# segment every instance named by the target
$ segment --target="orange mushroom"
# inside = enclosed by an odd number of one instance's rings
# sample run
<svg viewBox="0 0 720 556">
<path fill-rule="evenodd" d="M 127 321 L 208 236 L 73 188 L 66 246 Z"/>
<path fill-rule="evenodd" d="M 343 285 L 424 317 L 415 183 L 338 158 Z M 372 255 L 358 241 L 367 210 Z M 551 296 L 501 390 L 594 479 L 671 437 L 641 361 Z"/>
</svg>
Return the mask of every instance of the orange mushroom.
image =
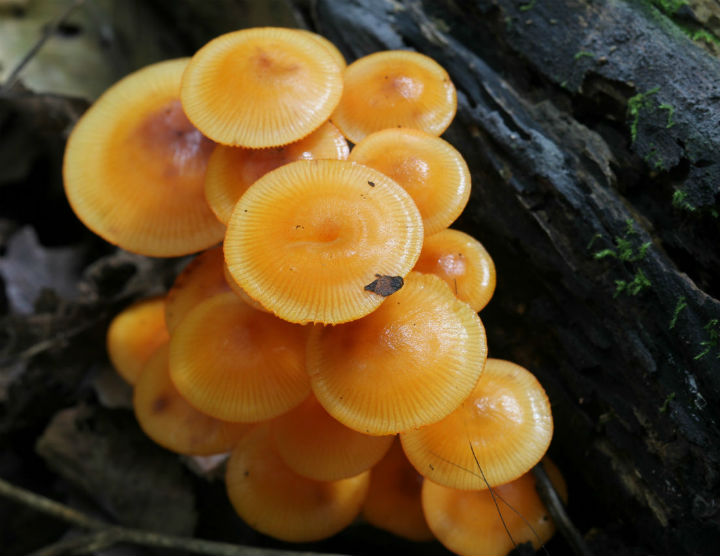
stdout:
<svg viewBox="0 0 720 556">
<path fill-rule="evenodd" d="M 459 489 L 478 490 L 512 481 L 525 473 L 542 458 L 549 446 L 553 431 L 553 421 L 549 401 L 542 386 L 528 370 L 511 362 L 489 358 L 484 373 L 471 393 L 458 409 L 439 422 L 416 430 L 406 431 L 400 435 L 403 448 L 409 460 L 421 474 L 439 484 Z"/>
<path fill-rule="evenodd" d="M 423 220 L 424 231 L 426 236 L 433 234 L 448 227 L 460 214 L 469 200 L 471 179 L 468 167 L 461 154 L 443 139 L 416 129 L 392 128 L 370 134 L 353 147 L 349 160 L 361 163 L 381 171 L 401 185 L 410 195 L 417 205 Z"/>
<path fill-rule="evenodd" d="M 496 272 L 494 263 L 488 252 L 478 240 L 460 230 L 446 229 L 430 236 L 426 236 L 420 256 L 414 268 L 418 272 L 434 274 L 445 280 L 459 299 L 468 303 L 476 312 L 482 310 L 492 298 L 496 284 Z"/>
<path fill-rule="evenodd" d="M 204 252 L 191 261 L 175 280 L 166 297 L 165 314 L 168 330 L 172 333 L 186 314 L 196 305 L 203 300 L 231 289 L 231 285 L 226 281 L 224 269 L 224 258 L 221 245 Z"/>
<path fill-rule="evenodd" d="M 412 541 L 419 542 L 432 540 L 434 537 L 428 526 L 423 513 L 421 499 L 421 489 L 424 479 L 407 460 L 397 439 L 382 460 L 372 468 L 370 475 L 370 486 L 363 506 L 362 515 L 372 525 Z"/>
<path fill-rule="evenodd" d="M 394 436 L 369 436 L 348 428 L 337 421 L 328 414 L 312 394 L 299 406 L 272 421 L 271 425 L 275 449 L 287 465 L 300 475 L 317 480 L 334 480 L 351 477 L 369 469 L 385 455 L 393 441 Z"/>
<path fill-rule="evenodd" d="M 226 483 L 229 498 L 240 517 L 254 529 L 278 539 L 291 542 L 305 542 L 323 539 L 336 534 L 352 522 L 359 513 L 369 485 L 369 471 L 350 478 L 333 481 L 318 481 L 300 476 L 291 470 L 273 448 L 268 427 L 261 424 L 239 442 L 228 461 Z"/>
<path fill-rule="evenodd" d="M 222 144 L 258 148 L 284 145 L 301 139 L 319 127 L 330 115 L 339 101 L 342 91 L 342 69 L 334 52 L 324 43 L 305 32 L 292 29 L 266 27 L 239 30 L 222 35 L 205 44 L 192 58 L 183 77 L 181 95 L 183 107 L 189 118 L 205 135 Z"/>
<path fill-rule="evenodd" d="M 307 369 L 315 395 L 328 413 L 346 426 L 367 434 L 379 435 L 392 434 L 439 421 L 455 410 L 472 391 L 482 371 L 487 353 L 484 328 L 477 314 L 466 304 L 456 299 L 446 284 L 436 276 L 410 273 L 402 288 L 371 314 L 359 320 L 332 327 L 316 327 L 310 332 L 307 357 Z"/>
<path fill-rule="evenodd" d="M 551 538 L 555 530 L 555 526 L 537 493 L 533 474 L 529 472 L 511 482 L 494 488 L 492 495 L 489 490 L 475 491 L 458 490 L 439 485 L 426 479 L 422 488 L 422 503 L 427 523 L 434 534 L 445 547 L 462 556 L 490 555 L 505 556 L 519 544 L 530 542 L 536 551 Z M 543 461 L 551 481 L 563 500 L 567 500 L 567 491 L 565 483 L 558 469 L 548 458 Z"/>
<path fill-rule="evenodd" d="M 148 360 L 158 347 L 166 343 L 169 339 L 165 318 L 165 298 L 159 296 L 138 301 L 126 308 L 114 317 L 109 326 L 106 337 L 106 346 L 109 358 L 113 367 L 128 383 L 134 384 Z"/>
<path fill-rule="evenodd" d="M 227 266 L 235 281 L 254 299 L 283 319 L 298 323 L 316 322 L 336 324 L 356 319 L 373 311 L 382 303 L 383 297 L 365 289 L 379 275 L 403 278 L 415 263 L 421 249 L 423 230 L 420 214 L 412 200 L 403 188 L 378 171 L 353 162 L 334 160 L 310 160 L 286 164 L 260 178 L 238 201 L 228 225 L 224 246 Z"/>
<path fill-rule="evenodd" d="M 396 50 L 379 52 L 358 59 L 346 68 L 344 77 L 345 85 L 341 99 L 331 118 L 334 123 L 351 142 L 357 143 L 370 133 L 393 127 L 405 127 L 423 130 L 434 135 L 441 135 L 452 121 L 457 109 L 456 91 L 446 71 L 431 58 L 413 51 Z"/>
<path fill-rule="evenodd" d="M 180 80 L 187 63 L 187 58 L 153 64 L 126 77 L 107 90 L 77 123 L 67 142 L 63 168 L 65 191 L 72 209 L 88 228 L 106 240 L 132 252 L 159 257 L 186 255 L 207 248 L 222 240 L 224 228 L 215 218 L 204 197 L 204 180 L 206 164 L 214 145 L 191 124 L 183 112 L 179 100 Z"/>
<path fill-rule="evenodd" d="M 174 331 L 170 341 L 170 369 L 171 379 L 182 396 L 192 405 L 204 413 L 226 421 L 255 422 L 278 416 L 301 403 L 310 393 L 309 381 L 305 371 L 305 346 L 307 333 L 303 327 L 283 321 L 268 313 L 252 308 L 232 291 L 216 295 L 196 305 L 185 317 Z"/>
<path fill-rule="evenodd" d="M 158 444 L 177 453 L 189 455 L 211 455 L 230 451 L 235 445 L 250 429 L 252 425 L 222 421 L 209 416 L 192 407 L 178 392 L 169 377 L 169 349 L 166 343 L 159 348 L 148 361 L 134 388 L 133 404 L 136 417 L 143 431 Z"/>
<path fill-rule="evenodd" d="M 349 152 L 348 144 L 340 132 L 331 123 L 327 122 L 303 139 L 285 146 L 266 149 L 251 149 L 218 145 L 209 159 L 205 183 L 205 194 L 210 207 L 221 222 L 227 224 L 235 204 L 245 191 L 258 179 L 268 172 L 291 161 L 317 159 L 347 159 Z"/>
</svg>

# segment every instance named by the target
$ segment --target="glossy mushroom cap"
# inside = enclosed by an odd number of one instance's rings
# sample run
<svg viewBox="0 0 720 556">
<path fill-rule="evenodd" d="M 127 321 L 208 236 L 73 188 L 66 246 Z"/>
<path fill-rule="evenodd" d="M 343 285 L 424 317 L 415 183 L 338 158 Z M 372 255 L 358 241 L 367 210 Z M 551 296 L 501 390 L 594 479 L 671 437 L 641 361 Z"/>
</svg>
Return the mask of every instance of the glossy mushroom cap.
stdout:
<svg viewBox="0 0 720 556">
<path fill-rule="evenodd" d="M 347 142 L 336 127 L 327 122 L 314 132 L 299 141 L 284 146 L 265 149 L 251 149 L 218 145 L 213 152 L 208 163 L 205 184 L 205 194 L 209 205 L 217 217 L 223 224 L 227 225 L 235 205 L 244 192 L 258 179 L 268 172 L 280 166 L 296 160 L 329 159 L 343 160 L 348 158 L 349 150 Z"/>
<path fill-rule="evenodd" d="M 446 229 L 430 236 L 426 236 L 420 256 L 414 268 L 415 271 L 437 275 L 447 283 L 459 299 L 469 304 L 476 312 L 482 310 L 492 298 L 496 284 L 496 272 L 494 262 L 485 248 L 478 240 L 460 230 Z"/>
<path fill-rule="evenodd" d="M 478 316 L 468 305 L 457 300 L 444 282 L 435 276 L 410 273 L 400 290 L 391 296 L 374 312 L 359 320 L 331 327 L 315 327 L 310 334 L 307 357 L 307 369 L 315 395 L 328 413 L 347 426 L 366 434 L 381 435 L 392 434 L 439 421 L 457 408 L 473 389 L 483 369 L 487 352 L 484 328 Z"/>
<path fill-rule="evenodd" d="M 461 213 L 469 200 L 471 185 L 470 173 L 467 165 L 461 154 L 447 142 L 436 136 L 416 129 L 392 128 L 370 134 L 356 145 L 349 156 L 349 160 L 361 163 L 381 171 L 401 185 L 410 195 L 417 205 L 423 220 L 425 236 L 431 235 L 448 227 Z"/>
<path fill-rule="evenodd" d="M 339 532 L 352 522 L 359 513 L 369 484 L 369 471 L 353 477 L 336 481 L 318 481 L 300 476 L 287 467 L 273 448 L 267 427 L 262 425 L 257 427 L 238 443 L 228 463 L 226 481 L 229 498 L 240 517 L 256 530 L 278 539 L 290 542 L 306 542 L 324 539 Z"/>
<path fill-rule="evenodd" d="M 204 413 L 223 420 L 242 422 L 255 422 L 278 416 L 301 403 L 310 393 L 309 381 L 305 371 L 305 348 L 307 333 L 301 326 L 291 324 L 249 306 L 232 291 L 205 300 L 192 309 L 173 332 L 170 343 L 170 369 L 171 379 L 182 396 L 192 405 Z"/>
<path fill-rule="evenodd" d="M 72 209 L 88 228 L 106 240 L 132 252 L 158 257 L 184 255 L 208 248 L 222 239 L 224 228 L 215 218 L 204 197 L 204 181 L 206 164 L 214 145 L 193 126 L 183 112 L 179 100 L 180 80 L 187 63 L 187 58 L 153 64 L 124 78 L 105 92 L 77 123 L 67 143 L 63 168 L 65 191 Z"/>
<path fill-rule="evenodd" d="M 317 480 L 335 480 L 354 476 L 371 468 L 385 455 L 393 441 L 394 436 L 369 436 L 348 428 L 330 416 L 312 394 L 304 402 L 294 409 L 272 421 L 271 426 L 275 449 L 287 465 L 300 475 Z"/>
<path fill-rule="evenodd" d="M 423 229 L 420 215 L 413 201 L 403 188 L 378 171 L 353 162 L 333 160 L 294 161 L 268 173 L 250 187 L 237 203 L 228 226 L 224 244 L 226 263 L 236 282 L 252 297 L 281 318 L 296 323 L 314 322 L 332 324 L 354 320 L 373 311 L 382 303 L 383 297 L 364 288 L 380 275 L 404 277 L 415 263 L 422 245 Z"/>
<path fill-rule="evenodd" d="M 423 478 L 407 460 L 397 438 L 384 458 L 371 470 L 369 488 L 363 507 L 362 516 L 372 525 L 412 541 L 419 542 L 432 540 L 434 537 L 427 524 L 422 510 L 421 493 Z"/>
<path fill-rule="evenodd" d="M 542 458 L 549 446 L 553 431 L 553 422 L 550 405 L 544 390 L 535 377 L 523 367 L 507 361 L 489 358 L 482 376 L 472 392 L 457 410 L 439 422 L 416 430 L 408 431 L 400 435 L 403 448 L 410 461 L 420 473 L 434 482 L 457 489 L 478 490 L 512 481 L 525 473 Z"/>
<path fill-rule="evenodd" d="M 368 134 L 388 128 L 404 127 L 419 129 L 438 136 L 449 126 L 456 112 L 457 106 L 456 90 L 445 70 L 431 58 L 413 51 L 396 50 L 379 52 L 360 58 L 347 67 L 344 75 L 345 85 L 341 100 L 331 118 L 333 122 L 351 142 L 358 143 Z"/>
<path fill-rule="evenodd" d="M 250 429 L 252 425 L 222 421 L 202 413 L 190 405 L 180 395 L 170 379 L 169 370 L 168 344 L 158 349 L 149 360 L 135 385 L 133 403 L 136 417 L 143 431 L 158 444 L 177 453 L 189 455 L 211 455 L 230 451 L 235 445 Z"/>
<path fill-rule="evenodd" d="M 461 556 L 489 555 L 504 556 L 520 544 L 530 542 L 536 551 L 551 538 L 555 530 L 555 526 L 537 493 L 533 474 L 529 472 L 511 482 L 493 489 L 495 500 L 489 490 L 475 491 L 458 490 L 436 484 L 426 478 L 422 490 L 422 503 L 427 521 L 433 533 L 445 547 Z M 544 462 L 549 477 L 563 500 L 567 500 L 567 490 L 563 478 L 555 465 L 546 458 Z"/>
<path fill-rule="evenodd" d="M 225 279 L 224 266 L 224 257 L 221 245 L 217 246 L 202 253 L 192 260 L 178 276 L 174 282 L 166 297 L 166 319 L 168 330 L 172 333 L 187 313 L 195 306 L 202 301 L 217 294 L 228 291 L 232 288 Z"/>
<path fill-rule="evenodd" d="M 165 297 L 153 297 L 136 302 L 126 308 L 113 318 L 109 326 L 106 337 L 106 345 L 109 358 L 113 367 L 128 383 L 135 384 L 143 368 L 156 349 L 167 342 L 169 338 L 165 320 Z"/>
<path fill-rule="evenodd" d="M 189 118 L 205 135 L 222 144 L 255 148 L 279 146 L 299 140 L 319 127 L 330 115 L 339 101 L 343 87 L 342 72 L 335 54 L 322 42 L 304 32 L 291 29 L 266 27 L 240 30 L 219 36 L 205 45 L 193 56 L 183 77 L 181 95 L 183 106 Z"/>
</svg>

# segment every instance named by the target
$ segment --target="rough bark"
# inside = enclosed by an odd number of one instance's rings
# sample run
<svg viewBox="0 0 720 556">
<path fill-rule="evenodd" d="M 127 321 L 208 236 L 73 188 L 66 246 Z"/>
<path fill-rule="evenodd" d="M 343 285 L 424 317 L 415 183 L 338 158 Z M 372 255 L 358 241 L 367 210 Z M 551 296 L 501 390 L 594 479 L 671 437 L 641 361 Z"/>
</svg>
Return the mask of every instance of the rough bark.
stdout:
<svg viewBox="0 0 720 556">
<path fill-rule="evenodd" d="M 468 159 L 474 179 L 472 200 L 458 226 L 481 238 L 498 266 L 498 291 L 490 306 L 481 314 L 488 328 L 491 356 L 512 359 L 532 369 L 547 388 L 555 414 L 556 434 L 551 452 L 570 476 L 571 506 L 581 527 L 628 551 L 704 553 L 718 536 L 718 398 L 720 392 L 718 224 L 717 192 L 720 187 L 720 62 L 693 39 L 703 26 L 688 4 L 671 14 L 648 2 L 507 0 L 463 2 L 395 2 L 388 0 L 341 2 L 321 0 L 306 12 L 309 24 L 339 45 L 349 60 L 382 48 L 411 48 L 432 56 L 448 70 L 459 91 L 459 114 L 446 136 Z"/>
</svg>

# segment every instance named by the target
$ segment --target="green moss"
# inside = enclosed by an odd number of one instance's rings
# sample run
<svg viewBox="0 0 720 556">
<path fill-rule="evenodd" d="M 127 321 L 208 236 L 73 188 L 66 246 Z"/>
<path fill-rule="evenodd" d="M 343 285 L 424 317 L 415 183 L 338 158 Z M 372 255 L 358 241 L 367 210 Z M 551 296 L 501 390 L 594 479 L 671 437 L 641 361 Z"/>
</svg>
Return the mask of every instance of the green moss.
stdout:
<svg viewBox="0 0 720 556">
<path fill-rule="evenodd" d="M 703 328 L 707 333 L 709 339 L 699 342 L 703 349 L 703 350 L 694 357 L 694 360 L 698 360 L 706 356 L 713 348 L 717 348 L 720 341 L 720 321 L 717 319 L 711 319 Z M 720 358 L 720 351 L 718 351 L 717 357 Z"/>
<path fill-rule="evenodd" d="M 676 393 L 672 391 L 665 399 L 662 405 L 660 406 L 659 411 L 661 413 L 665 413 L 668 411 L 670 402 L 674 400 L 676 397 Z"/>
<path fill-rule="evenodd" d="M 687 0 L 650 0 L 651 4 L 664 13 L 669 16 L 673 16 L 680 8 L 688 4 Z"/>
<path fill-rule="evenodd" d="M 524 4 L 519 7 L 520 11 L 527 11 L 532 9 L 535 5 L 537 0 L 532 0 L 526 4 Z"/>
<path fill-rule="evenodd" d="M 574 61 L 585 57 L 595 58 L 595 54 L 591 52 L 585 51 L 578 51 L 573 57 Z"/>
<path fill-rule="evenodd" d="M 646 255 L 647 251 L 651 245 L 651 242 L 646 242 L 636 247 L 633 237 L 638 234 L 634 226 L 634 222 L 631 218 L 626 221 L 626 230 L 624 235 L 615 237 L 614 242 L 617 248 L 613 249 L 605 249 L 597 251 L 592 255 L 596 259 L 602 259 L 607 257 L 611 257 L 628 262 L 636 262 L 642 260 Z"/>
<path fill-rule="evenodd" d="M 627 293 L 628 295 L 635 296 L 647 288 L 651 287 L 652 285 L 641 269 L 638 269 L 630 282 L 623 280 L 615 280 L 616 289 L 613 297 L 616 298 L 622 293 Z"/>
<path fill-rule="evenodd" d="M 666 129 L 672 128 L 675 124 L 673 117 L 675 110 L 673 106 L 667 103 L 662 103 L 657 107 L 662 110 L 667 110 L 668 114 L 667 117 Z"/>
<path fill-rule="evenodd" d="M 679 315 L 688 305 L 685 296 L 679 296 L 678 300 L 675 308 L 669 325 L 669 329 L 672 330 L 675 326 L 677 322 Z"/>
<path fill-rule="evenodd" d="M 672 206 L 676 208 L 686 210 L 690 212 L 694 212 L 698 209 L 687 200 L 687 193 L 681 189 L 677 189 L 673 194 L 672 201 Z"/>
<path fill-rule="evenodd" d="M 631 140 L 634 143 L 637 137 L 638 124 L 641 110 L 653 108 L 653 102 L 651 98 L 654 95 L 661 89 L 657 86 L 643 93 L 639 93 L 628 99 L 628 108 L 627 108 L 630 121 Z"/>
</svg>

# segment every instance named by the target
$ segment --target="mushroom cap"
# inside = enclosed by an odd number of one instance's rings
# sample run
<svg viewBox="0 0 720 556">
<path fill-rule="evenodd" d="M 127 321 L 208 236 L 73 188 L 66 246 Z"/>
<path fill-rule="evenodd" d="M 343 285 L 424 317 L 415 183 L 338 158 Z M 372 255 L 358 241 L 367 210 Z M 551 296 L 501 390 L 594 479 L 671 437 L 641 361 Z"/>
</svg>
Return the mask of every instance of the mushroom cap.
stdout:
<svg viewBox="0 0 720 556">
<path fill-rule="evenodd" d="M 462 556 L 489 555 L 504 556 L 520 544 L 530 541 L 536 551 L 551 538 L 555 530 L 555 526 L 537 493 L 533 474 L 529 472 L 511 482 L 493 488 L 494 499 L 489 490 L 474 491 L 458 490 L 439 485 L 426 479 L 422 488 L 422 504 L 429 527 L 440 542 L 451 551 Z M 548 475 L 563 500 L 567 500 L 567 490 L 562 476 L 556 466 L 547 458 L 543 461 Z M 502 514 L 505 526 L 498 513 L 498 508 Z M 512 538 L 508 536 L 505 525 Z"/>
<path fill-rule="evenodd" d="M 370 484 L 361 515 L 372 525 L 412 541 L 419 542 L 432 540 L 434 537 L 427 524 L 422 510 L 421 493 L 423 478 L 407 460 L 397 438 L 385 456 L 370 471 Z"/>
<path fill-rule="evenodd" d="M 457 408 L 473 389 L 483 369 L 487 351 L 484 328 L 477 314 L 466 304 L 456 299 L 446 284 L 435 276 L 410 272 L 403 288 L 389 298 L 374 312 L 359 320 L 331 327 L 315 327 L 310 333 L 307 351 L 307 369 L 315 395 L 326 410 L 339 421 L 351 428 L 367 434 L 379 435 L 392 434 L 439 421 Z"/>
<path fill-rule="evenodd" d="M 272 421 L 271 425 L 275 449 L 287 465 L 297 473 L 309 478 L 326 481 L 351 477 L 369 469 L 385 455 L 393 441 L 394 436 L 371 436 L 360 433 L 341 424 L 327 413 L 315 397 L 311 395 L 297 407 Z"/>
<path fill-rule="evenodd" d="M 303 29 L 295 29 L 299 32 L 306 34 L 311 39 L 322 45 L 329 53 L 333 58 L 338 68 L 342 71 L 346 68 L 347 64 L 345 59 L 341 52 L 330 40 L 319 34 Z"/>
<path fill-rule="evenodd" d="M 154 353 L 144 368 L 134 388 L 133 404 L 136 417 L 143 431 L 158 444 L 177 453 L 189 455 L 211 455 L 230 451 L 235 445 L 250 429 L 253 425 L 223 421 L 209 416 L 197 410 L 182 397 L 172 383 L 169 373 L 169 348 L 166 343 Z"/>
<path fill-rule="evenodd" d="M 496 284 L 496 272 L 493 260 L 482 244 L 475 238 L 459 230 L 446 229 L 425 238 L 420 256 L 413 270 L 424 273 L 434 274 L 445 280 L 458 298 L 467 303 L 477 312 L 484 308 L 492 297 Z"/>
<path fill-rule="evenodd" d="M 109 358 L 113 367 L 128 383 L 135 384 L 143 368 L 156 349 L 167 342 L 169 338 L 165 318 L 165 299 L 161 295 L 135 302 L 116 315 L 109 325 L 106 337 L 106 346 Z"/>
<path fill-rule="evenodd" d="M 205 182 L 205 195 L 209 205 L 217 217 L 223 224 L 227 225 L 235 205 L 244 192 L 258 179 L 268 172 L 289 162 L 299 160 L 322 159 L 348 159 L 349 148 L 346 140 L 335 126 L 327 122 L 319 128 L 301 140 L 284 146 L 265 149 L 251 149 L 221 145 L 217 145 L 209 160 Z"/>
<path fill-rule="evenodd" d="M 292 29 L 266 27 L 239 30 L 222 35 L 205 44 L 192 58 L 182 79 L 181 99 L 188 118 L 206 135 L 221 144 L 258 148 L 278 146 L 296 141 L 309 134 L 327 120 L 339 101 L 343 88 L 342 73 L 335 54 L 320 40 L 310 37 L 308 33 Z"/>
<path fill-rule="evenodd" d="M 83 116 L 72 131 L 66 147 L 63 169 L 65 191 L 73 211 L 88 228 L 109 242 L 136 253 L 159 257 L 184 255 L 210 247 L 222 239 L 224 228 L 215 218 L 204 197 L 204 180 L 206 165 L 214 144 L 202 135 L 185 116 L 179 101 L 180 80 L 188 59 L 180 59 L 153 64 L 126 77 L 107 90 Z"/>
<path fill-rule="evenodd" d="M 423 233 L 421 217 L 413 201 L 403 188 L 378 171 L 353 162 L 334 160 L 295 161 L 270 172 L 257 181 L 238 201 L 228 225 L 224 245 L 227 267 L 237 283 L 254 299 L 283 319 L 299 323 L 315 322 L 336 324 L 360 318 L 378 307 L 384 298 L 364 288 L 379 275 L 404 277 L 416 262 L 422 245 Z"/>
<path fill-rule="evenodd" d="M 200 302 L 219 293 L 229 291 L 232 287 L 226 280 L 224 270 L 224 257 L 221 245 L 207 250 L 193 259 L 177 277 L 166 296 L 165 309 L 165 318 L 169 332 L 172 333 L 187 313 Z"/>
<path fill-rule="evenodd" d="M 370 133 L 393 127 L 405 127 L 423 130 L 434 135 L 441 135 L 450 124 L 456 112 L 457 102 L 456 90 L 446 71 L 433 58 L 411 51 L 395 50 L 374 53 L 358 59 L 346 68 L 344 78 L 345 84 L 341 100 L 331 117 L 332 121 L 351 142 L 357 143 Z"/>
<path fill-rule="evenodd" d="M 305 348 L 307 333 L 303 327 L 285 322 L 270 314 L 250 307 L 233 292 L 226 292 L 209 298 L 193 308 L 174 331 L 170 341 L 170 369 L 171 379 L 182 396 L 191 404 L 204 413 L 225 421 L 254 422 L 278 416 L 301 403 L 310 393 L 309 381 L 305 371 Z"/>
<path fill-rule="evenodd" d="M 438 232 L 449 226 L 461 213 L 469 200 L 471 185 L 470 173 L 467 165 L 461 154 L 447 142 L 436 136 L 420 130 L 405 128 L 392 128 L 376 132 L 367 136 L 354 147 L 350 155 L 349 160 L 361 163 L 380 171 L 394 180 L 408 192 L 415 202 L 423 219 L 425 236 Z"/>
<path fill-rule="evenodd" d="M 400 435 L 403 448 L 409 460 L 421 474 L 437 483 L 457 489 L 479 490 L 509 482 L 525 473 L 542 458 L 550 444 L 553 432 L 553 422 L 550 405 L 546 393 L 535 377 L 527 369 L 508 361 L 489 358 L 482 376 L 472 392 L 457 410 L 439 422 L 417 430 L 407 431 Z"/>
<path fill-rule="evenodd" d="M 369 484 L 369 471 L 350 478 L 333 481 L 318 481 L 300 476 L 291 470 L 273 448 L 268 427 L 260 424 L 238 443 L 228 462 L 226 480 L 228 495 L 238 515 L 254 529 L 272 537 L 289 542 L 304 542 L 320 540 L 336 534 L 352 522 L 359 513 Z"/>
</svg>

